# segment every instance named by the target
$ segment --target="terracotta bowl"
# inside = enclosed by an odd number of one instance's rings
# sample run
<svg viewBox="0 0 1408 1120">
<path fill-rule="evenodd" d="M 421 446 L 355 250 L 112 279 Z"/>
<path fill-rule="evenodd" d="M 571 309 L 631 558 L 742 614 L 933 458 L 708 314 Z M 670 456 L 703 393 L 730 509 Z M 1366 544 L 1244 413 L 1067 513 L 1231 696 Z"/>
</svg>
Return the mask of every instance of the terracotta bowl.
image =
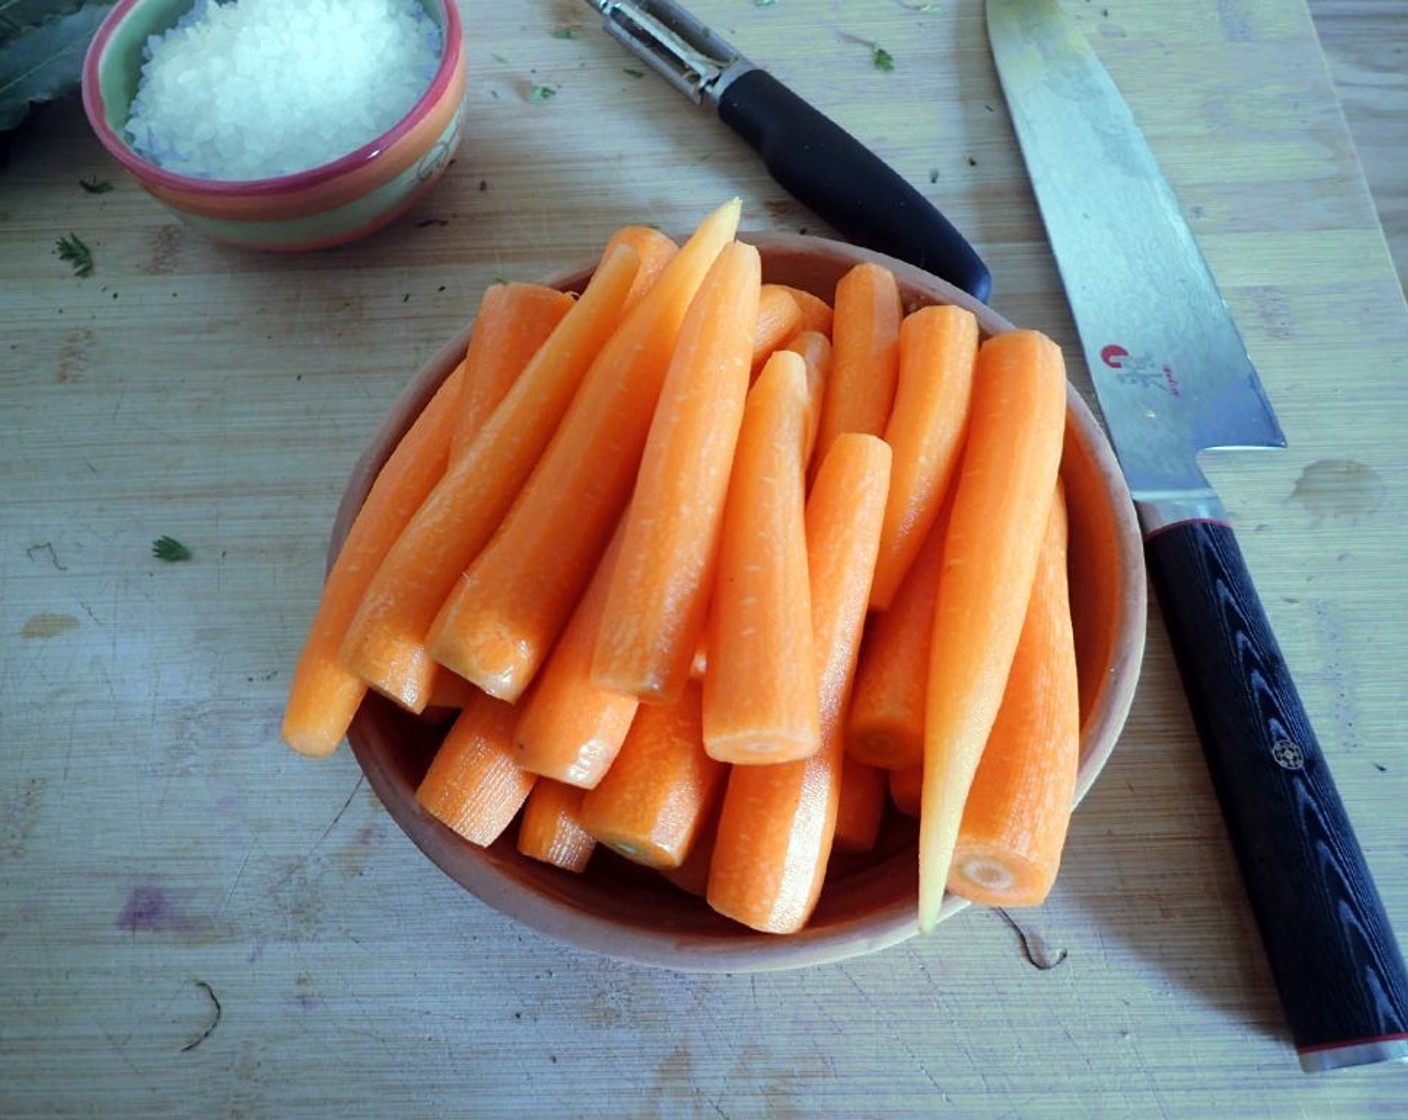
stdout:
<svg viewBox="0 0 1408 1120">
<path fill-rule="evenodd" d="M 192 5 L 192 0 L 119 0 L 99 28 L 87 52 L 81 81 L 85 113 L 99 141 L 139 184 L 187 224 L 220 241 L 257 249 L 287 251 L 319 249 L 349 242 L 381 228 L 409 209 L 437 182 L 460 144 L 466 86 L 466 60 L 456 0 L 421 0 L 428 16 L 442 29 L 444 43 L 439 64 L 425 93 L 402 119 L 381 136 L 329 163 L 298 173 L 256 180 L 205 179 L 168 171 L 147 160 L 130 146 L 123 131 L 139 84 L 146 38 L 169 30 Z"/>
<path fill-rule="evenodd" d="M 388 811 L 423 852 L 469 892 L 506 915 L 573 946 L 623 960 L 687 971 L 732 971 L 784 969 L 838 960 L 888 947 L 917 934 L 916 822 L 892 813 L 874 853 L 834 858 L 814 917 L 806 930 L 786 937 L 756 933 L 713 913 L 706 904 L 599 846 L 585 874 L 571 874 L 519 856 L 511 832 L 487 850 L 471 846 L 418 807 L 414 794 L 443 732 L 374 695 L 362 705 L 348 735 L 353 752 Z M 1083 726 L 1077 797 L 1084 797 L 1115 746 L 1135 691 L 1145 639 L 1146 589 L 1141 542 L 1129 494 L 1101 428 L 1077 394 L 1070 390 L 1063 470 L 1069 507 L 1072 593 L 1082 692 Z M 892 259 L 838 242 L 792 235 L 744 235 L 761 249 L 765 279 L 801 287 L 829 299 L 839 276 L 860 261 L 879 261 L 896 272 L 907 307 L 944 302 L 961 304 L 976 313 L 985 335 L 1011 329 L 1011 324 L 947 283 Z M 463 354 L 469 330 L 456 337 L 414 377 L 351 475 L 328 550 L 331 563 L 377 472 L 411 422 Z M 580 290 L 591 270 L 590 265 L 551 279 L 557 287 Z M 950 895 L 941 914 L 948 918 L 968 904 Z"/>
</svg>

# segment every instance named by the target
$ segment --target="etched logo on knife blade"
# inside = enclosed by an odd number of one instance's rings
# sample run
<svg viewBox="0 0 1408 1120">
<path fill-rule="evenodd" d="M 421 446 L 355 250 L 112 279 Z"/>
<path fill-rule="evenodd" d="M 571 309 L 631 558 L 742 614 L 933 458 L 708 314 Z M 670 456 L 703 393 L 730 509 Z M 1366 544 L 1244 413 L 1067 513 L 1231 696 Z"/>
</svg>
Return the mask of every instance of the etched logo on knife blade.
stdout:
<svg viewBox="0 0 1408 1120">
<path fill-rule="evenodd" d="M 1117 371 L 1116 380 L 1121 384 L 1132 385 L 1148 389 L 1158 389 L 1174 397 L 1181 397 L 1181 388 L 1178 379 L 1169 365 L 1147 357 L 1133 357 L 1128 349 L 1116 343 L 1110 343 L 1100 349 L 1101 361 L 1109 368 Z"/>
</svg>

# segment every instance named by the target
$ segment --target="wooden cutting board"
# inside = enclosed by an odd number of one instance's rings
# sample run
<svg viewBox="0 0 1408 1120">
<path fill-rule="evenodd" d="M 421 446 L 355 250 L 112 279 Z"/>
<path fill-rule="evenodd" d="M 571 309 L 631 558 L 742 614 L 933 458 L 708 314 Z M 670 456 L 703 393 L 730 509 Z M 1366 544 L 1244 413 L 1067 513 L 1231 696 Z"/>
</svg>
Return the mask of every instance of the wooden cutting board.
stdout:
<svg viewBox="0 0 1408 1120">
<path fill-rule="evenodd" d="M 15 142 L 0 182 L 0 968 L 0 1115 L 299 1116 L 331 1114 L 640 1116 L 1349 1117 L 1392 1115 L 1408 1095 L 1403 1069 L 1303 1078 L 1288 1044 L 1156 613 L 1136 705 L 1119 749 L 1075 821 L 1060 885 L 1045 908 L 1015 917 L 1028 942 L 997 914 L 974 909 L 928 938 L 846 964 L 781 975 L 690 977 L 628 968 L 559 948 L 461 894 L 393 828 L 346 752 L 320 764 L 293 757 L 276 740 L 281 705 L 321 580 L 324 543 L 349 468 L 407 377 L 469 318 L 487 282 L 538 277 L 591 257 L 617 225 L 645 221 L 679 233 L 725 197 L 741 195 L 750 228 L 826 230 L 773 184 L 743 144 L 604 38 L 581 3 L 463 3 L 471 69 L 466 145 L 438 190 L 396 227 L 348 249 L 288 258 L 234 252 L 191 234 L 118 173 L 71 103 L 47 107 Z M 1241 326 L 1291 444 L 1280 454 L 1208 458 L 1394 920 L 1408 930 L 1407 766 L 1402 752 L 1408 455 L 1400 424 L 1408 400 L 1408 315 L 1305 8 L 1298 0 L 1068 1 L 1144 126 Z M 1086 375 L 989 59 L 980 4 L 696 0 L 699 14 L 870 145 L 941 206 L 993 266 L 996 310 L 1066 344 L 1078 385 Z M 94 275 L 78 280 L 51 250 L 70 231 L 94 248 Z M 167 533 L 192 548 L 188 563 L 155 561 L 150 542 Z M 114 182 L 107 195 L 79 189 L 89 176 Z"/>
</svg>

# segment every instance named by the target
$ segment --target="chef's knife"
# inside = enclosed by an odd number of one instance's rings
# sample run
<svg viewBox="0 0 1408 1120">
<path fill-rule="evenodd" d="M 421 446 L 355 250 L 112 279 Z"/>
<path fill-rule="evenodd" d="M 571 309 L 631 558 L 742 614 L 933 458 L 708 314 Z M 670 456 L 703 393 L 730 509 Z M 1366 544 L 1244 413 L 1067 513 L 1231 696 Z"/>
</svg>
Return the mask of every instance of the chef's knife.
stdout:
<svg viewBox="0 0 1408 1120">
<path fill-rule="evenodd" d="M 1125 103 L 1083 36 L 1066 20 L 1056 0 L 987 0 L 991 48 L 1105 420 L 1139 512 L 1150 570 L 1211 775 L 1302 1066 L 1307 1071 L 1408 1058 L 1408 975 L 1386 913 L 1219 500 L 1196 462 L 1201 449 L 1285 446 L 1283 437 L 1237 330 L 1170 190 Z"/>
<path fill-rule="evenodd" d="M 962 234 L 907 181 L 843 129 L 746 57 L 673 0 L 586 0 L 603 15 L 606 30 L 695 103 L 706 103 L 760 155 L 775 180 L 849 239 L 925 269 L 985 302 L 992 291 L 989 271 Z"/>
</svg>

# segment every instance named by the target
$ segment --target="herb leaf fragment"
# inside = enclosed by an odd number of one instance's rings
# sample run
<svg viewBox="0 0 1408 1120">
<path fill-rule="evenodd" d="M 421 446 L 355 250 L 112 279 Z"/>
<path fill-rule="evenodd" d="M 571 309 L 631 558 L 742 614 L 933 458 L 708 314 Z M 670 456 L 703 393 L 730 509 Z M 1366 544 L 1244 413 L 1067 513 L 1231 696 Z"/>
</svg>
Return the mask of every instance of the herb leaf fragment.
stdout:
<svg viewBox="0 0 1408 1120">
<path fill-rule="evenodd" d="M 56 242 L 54 252 L 63 261 L 71 265 L 76 276 L 86 278 L 93 273 L 94 263 L 91 249 L 79 238 L 71 232 L 68 236 L 59 238 Z"/>
<path fill-rule="evenodd" d="M 179 541 L 167 535 L 163 535 L 155 540 L 152 545 L 153 556 L 166 562 L 179 562 L 191 560 L 193 554 L 189 548 Z"/>
</svg>

